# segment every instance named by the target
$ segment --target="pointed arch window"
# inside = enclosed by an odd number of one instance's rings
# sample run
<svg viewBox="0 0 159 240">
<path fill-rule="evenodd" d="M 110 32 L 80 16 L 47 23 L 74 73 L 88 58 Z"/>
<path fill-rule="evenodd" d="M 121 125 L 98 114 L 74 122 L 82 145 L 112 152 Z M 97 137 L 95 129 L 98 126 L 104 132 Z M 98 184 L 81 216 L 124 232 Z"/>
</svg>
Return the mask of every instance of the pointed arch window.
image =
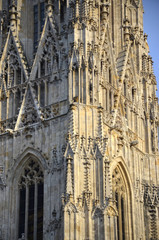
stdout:
<svg viewBox="0 0 159 240">
<path fill-rule="evenodd" d="M 131 198 L 130 189 L 128 188 L 128 184 L 126 183 L 126 179 L 123 174 L 123 173 L 118 166 L 114 169 L 112 176 L 113 190 L 113 196 L 115 203 L 116 201 L 116 206 L 118 211 L 117 222 L 117 239 L 119 240 L 123 240 L 130 239 L 131 233 L 130 227 L 132 225 L 131 208 Z M 130 221 L 130 225 L 128 223 L 128 218 Z"/>
<path fill-rule="evenodd" d="M 24 235 L 26 239 L 33 240 L 42 240 L 43 238 L 43 195 L 44 197 L 43 188 L 43 172 L 40 166 L 37 162 L 32 159 L 28 162 L 28 163 L 24 169 L 19 181 L 19 216 L 18 233 L 18 237 L 20 238 Z"/>
</svg>

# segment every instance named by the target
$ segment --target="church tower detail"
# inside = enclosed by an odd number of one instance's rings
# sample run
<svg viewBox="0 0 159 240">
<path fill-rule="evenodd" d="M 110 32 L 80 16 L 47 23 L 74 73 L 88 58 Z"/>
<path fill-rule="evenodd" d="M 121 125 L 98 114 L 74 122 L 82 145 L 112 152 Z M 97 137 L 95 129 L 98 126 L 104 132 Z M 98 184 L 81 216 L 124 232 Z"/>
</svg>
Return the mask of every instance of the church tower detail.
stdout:
<svg viewBox="0 0 159 240">
<path fill-rule="evenodd" d="M 1 0 L 0 5 L 0 153 L 0 240 L 140 240 L 159 240 L 159 164 L 158 141 L 159 110 L 156 94 L 156 79 L 153 72 L 153 62 L 149 52 L 147 40 L 147 35 L 143 33 L 143 0 L 11 0 Z"/>
</svg>

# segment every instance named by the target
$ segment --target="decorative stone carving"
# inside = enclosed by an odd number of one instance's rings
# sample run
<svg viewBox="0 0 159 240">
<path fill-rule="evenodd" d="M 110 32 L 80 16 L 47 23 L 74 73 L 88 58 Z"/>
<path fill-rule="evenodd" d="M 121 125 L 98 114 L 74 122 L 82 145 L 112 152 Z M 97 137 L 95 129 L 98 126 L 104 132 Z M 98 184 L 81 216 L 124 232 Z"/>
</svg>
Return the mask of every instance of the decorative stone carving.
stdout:
<svg viewBox="0 0 159 240">
<path fill-rule="evenodd" d="M 1 7 L 10 3 L 6 0 L 0 4 L 0 17 L 2 21 L 0 31 L 0 42 L 2 53 L 0 57 L 0 166 L 3 166 L 3 174 L 0 170 L 0 218 L 2 233 L 1 239 L 25 239 L 24 234 L 18 237 L 19 229 L 19 197 L 18 192 L 27 184 L 31 184 L 37 181 L 44 183 L 44 206 L 39 219 L 43 217 L 41 233 L 44 239 L 97 239 L 134 239 L 158 239 L 158 218 L 157 214 L 158 202 L 158 158 L 157 147 L 158 105 L 155 90 L 156 81 L 152 67 L 152 60 L 148 52 L 147 36 L 143 34 L 142 18 L 143 10 L 142 1 L 132 0 L 121 1 L 97 0 L 63 0 L 57 1 L 51 0 L 29 1 L 28 5 L 21 0 L 11 2 L 10 25 L 6 22 L 8 13 L 4 16 Z M 35 240 L 39 237 L 33 236 Z M 20 234 L 26 231 L 22 230 Z"/>
</svg>

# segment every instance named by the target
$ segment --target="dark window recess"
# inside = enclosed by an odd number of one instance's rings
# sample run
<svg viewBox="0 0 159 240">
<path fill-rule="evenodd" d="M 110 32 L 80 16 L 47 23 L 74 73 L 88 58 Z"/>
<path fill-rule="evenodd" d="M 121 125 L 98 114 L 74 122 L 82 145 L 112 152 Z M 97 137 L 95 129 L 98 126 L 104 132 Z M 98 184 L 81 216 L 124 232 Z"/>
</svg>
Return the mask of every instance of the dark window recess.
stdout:
<svg viewBox="0 0 159 240">
<path fill-rule="evenodd" d="M 111 85 L 112 81 L 111 69 L 109 67 L 109 82 Z"/>
<path fill-rule="evenodd" d="M 20 239 L 22 237 L 22 233 L 26 232 L 25 231 L 25 202 L 26 194 L 26 190 L 27 189 L 24 188 L 20 189 L 20 202 L 19 217 L 19 231 L 18 235 Z"/>
<path fill-rule="evenodd" d="M 45 21 L 45 9 L 44 2 L 43 2 L 41 3 L 40 4 L 40 31 L 42 32 Z"/>
<path fill-rule="evenodd" d="M 19 112 L 20 103 L 21 99 L 21 93 L 19 89 L 16 94 L 15 105 L 16 106 L 15 113 L 18 114 Z"/>
<path fill-rule="evenodd" d="M 122 240 L 125 240 L 125 227 L 124 214 L 124 200 L 125 199 L 121 198 L 121 211 L 122 217 L 121 215 L 122 221 Z"/>
<path fill-rule="evenodd" d="M 124 81 L 124 95 L 126 96 L 127 95 L 126 88 L 126 83 Z"/>
<path fill-rule="evenodd" d="M 36 83 L 34 84 L 34 88 L 36 96 L 37 98 L 38 96 L 38 87 Z"/>
<path fill-rule="evenodd" d="M 119 240 L 119 214 L 117 217 L 117 239 Z M 118 206 L 119 202 L 118 204 L 119 201 L 118 198 L 118 194 L 116 191 L 115 195 L 116 205 L 118 212 L 119 210 Z"/>
<path fill-rule="evenodd" d="M 10 72 L 10 77 L 9 81 L 11 84 L 11 86 L 14 86 L 14 71 L 11 67 Z"/>
<path fill-rule="evenodd" d="M 41 65 L 41 77 L 45 76 L 45 62 L 46 61 L 42 60 Z"/>
<path fill-rule="evenodd" d="M 38 4 L 34 5 L 34 53 L 36 51 L 38 43 L 38 5 L 36 5 Z"/>
<path fill-rule="evenodd" d="M 45 104 L 45 86 L 43 82 L 42 81 L 40 88 L 40 104 L 42 108 Z"/>
<path fill-rule="evenodd" d="M 62 1 L 64 2 L 61 2 L 60 11 L 60 18 L 61 22 L 64 22 L 64 18 L 66 10 L 66 0 Z"/>
<path fill-rule="evenodd" d="M 127 107 L 125 105 L 125 117 L 127 120 Z"/>
<path fill-rule="evenodd" d="M 23 174 L 20 179 L 19 183 L 21 186 L 21 188 L 19 192 L 19 218 L 18 235 L 20 239 L 24 233 L 26 234 L 26 238 L 29 240 L 42 240 L 43 238 L 43 195 L 44 193 L 43 188 L 43 184 L 41 181 L 43 177 L 43 173 L 40 168 L 40 167 L 36 162 L 31 159 L 28 165 L 24 170 Z M 37 185 L 35 185 L 34 179 L 37 179 Z"/>
<path fill-rule="evenodd" d="M 38 240 L 42 240 L 43 238 L 43 233 L 42 235 L 43 231 L 43 183 L 39 183 L 41 184 L 38 184 L 38 202 L 37 217 L 37 238 Z"/>
<path fill-rule="evenodd" d="M 109 106 L 110 108 L 109 110 L 111 113 L 112 109 L 112 102 L 111 104 L 112 98 L 112 94 L 113 93 L 109 92 Z"/>
<path fill-rule="evenodd" d="M 17 84 L 21 84 L 21 69 L 18 69 L 17 72 Z"/>
<path fill-rule="evenodd" d="M 5 74 L 5 78 L 6 86 L 8 86 L 8 78 L 7 74 Z"/>
<path fill-rule="evenodd" d="M 39 6 L 39 4 L 34 5 L 34 53 L 37 50 L 39 38 L 40 38 L 41 32 L 42 32 L 45 21 L 45 3 L 43 2 L 41 2 Z"/>
<path fill-rule="evenodd" d="M 29 188 L 29 202 L 28 217 L 28 238 L 29 240 L 33 240 L 34 224 L 34 195 L 35 187 L 34 185 L 30 185 Z"/>
</svg>

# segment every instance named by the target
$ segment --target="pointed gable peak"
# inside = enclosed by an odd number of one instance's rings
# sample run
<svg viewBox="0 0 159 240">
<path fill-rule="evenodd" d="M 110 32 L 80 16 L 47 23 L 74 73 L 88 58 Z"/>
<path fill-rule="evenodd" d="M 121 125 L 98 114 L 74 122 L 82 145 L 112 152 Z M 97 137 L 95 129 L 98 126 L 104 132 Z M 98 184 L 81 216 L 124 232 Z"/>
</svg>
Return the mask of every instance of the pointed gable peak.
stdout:
<svg viewBox="0 0 159 240">
<path fill-rule="evenodd" d="M 52 62 L 51 57 L 56 55 L 57 57 L 57 50 L 59 49 L 58 44 L 57 33 L 54 25 L 52 20 L 51 20 L 49 16 L 47 16 L 45 20 L 44 28 L 43 29 L 36 54 L 35 57 L 31 73 L 30 75 L 30 79 L 33 80 L 36 78 L 37 71 L 39 63 L 40 63 L 45 56 L 45 59 L 48 59 L 50 64 L 52 64 Z M 49 71 L 50 70 L 52 66 L 48 66 Z"/>
<path fill-rule="evenodd" d="M 24 73 L 25 80 L 27 81 L 29 75 L 28 70 L 29 69 L 27 60 L 23 51 L 23 49 L 21 43 L 19 39 L 14 32 L 10 29 L 2 55 L 0 63 L 0 72 L 1 74 L 9 58 L 10 62 L 10 65 L 11 63 L 13 67 L 17 68 L 18 66 L 22 68 Z"/>
<path fill-rule="evenodd" d="M 65 159 L 66 158 L 70 156 L 73 157 L 74 153 L 74 152 L 71 145 L 69 141 L 68 141 L 64 155 Z"/>
<path fill-rule="evenodd" d="M 26 89 L 24 97 L 19 114 L 15 128 L 15 131 L 19 129 L 36 123 L 40 120 L 42 120 L 41 116 L 40 111 L 34 98 L 30 84 L 28 84 Z"/>
</svg>

